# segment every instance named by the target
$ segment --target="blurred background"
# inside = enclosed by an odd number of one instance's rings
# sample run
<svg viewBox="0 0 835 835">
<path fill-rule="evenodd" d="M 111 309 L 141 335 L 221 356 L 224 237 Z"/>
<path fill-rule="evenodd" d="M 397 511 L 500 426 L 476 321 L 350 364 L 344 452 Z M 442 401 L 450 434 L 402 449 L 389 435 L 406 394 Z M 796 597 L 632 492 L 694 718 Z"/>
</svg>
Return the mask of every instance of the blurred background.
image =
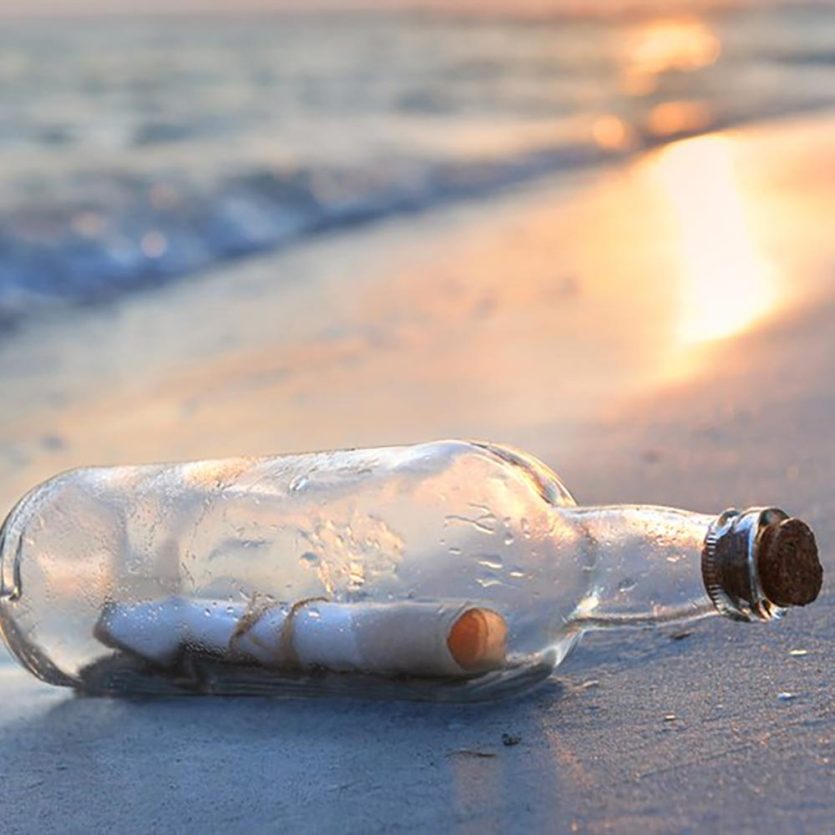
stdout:
<svg viewBox="0 0 835 835">
<path fill-rule="evenodd" d="M 24 6 L 0 0 L 0 377 L 4 393 L 0 424 L 0 503 L 5 508 L 34 483 L 69 466 L 404 443 L 446 436 L 482 437 L 525 446 L 582 483 L 593 461 L 629 448 L 650 486 L 597 481 L 593 492 L 622 500 L 649 498 L 652 464 L 672 451 L 622 433 L 648 424 L 683 386 L 725 381 L 728 393 L 709 402 L 717 415 L 737 414 L 741 389 L 734 367 L 772 392 L 788 390 L 765 352 L 774 322 L 804 333 L 802 310 L 824 309 L 835 279 L 835 2 L 470 2 L 304 3 L 192 0 L 186 3 L 33 0 Z M 781 355 L 821 393 L 822 380 L 799 350 Z M 797 449 L 776 453 L 795 476 Z M 710 416 L 696 421 L 709 434 Z"/>
</svg>

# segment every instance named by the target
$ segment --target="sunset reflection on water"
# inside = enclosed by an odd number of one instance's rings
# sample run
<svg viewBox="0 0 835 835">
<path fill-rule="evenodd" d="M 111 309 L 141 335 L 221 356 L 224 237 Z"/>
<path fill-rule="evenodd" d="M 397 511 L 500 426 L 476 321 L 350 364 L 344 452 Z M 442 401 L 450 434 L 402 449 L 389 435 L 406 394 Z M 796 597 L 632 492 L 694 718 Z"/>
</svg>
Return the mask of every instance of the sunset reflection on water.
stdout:
<svg viewBox="0 0 835 835">
<path fill-rule="evenodd" d="M 740 144 L 733 136 L 720 133 L 677 142 L 647 156 L 634 169 L 649 188 L 645 217 L 656 216 L 654 235 L 669 237 L 664 246 L 664 260 L 672 261 L 678 291 L 666 296 L 664 318 L 671 323 L 668 331 L 673 353 L 689 351 L 694 345 L 739 333 L 764 317 L 778 298 L 778 277 L 762 247 L 763 229 L 758 227 L 751 209 L 754 196 L 738 175 Z M 715 66 L 724 48 L 719 36 L 708 20 L 689 15 L 639 21 L 624 30 L 616 51 L 621 90 L 631 102 L 628 116 L 602 113 L 591 130 L 597 144 L 604 149 L 634 148 L 638 136 L 650 147 L 659 140 L 684 137 L 709 130 L 718 116 L 710 102 L 689 91 L 687 77 Z M 635 239 L 629 248 L 642 249 L 652 242 Z"/>
<path fill-rule="evenodd" d="M 624 92 L 631 95 L 640 95 L 650 93 L 656 88 L 659 77 L 668 72 L 686 72 L 700 69 L 716 62 L 721 52 L 720 39 L 703 20 L 687 17 L 655 20 L 639 23 L 627 31 L 621 46 L 621 85 Z"/>
<path fill-rule="evenodd" d="M 678 334 L 685 343 L 701 342 L 729 336 L 750 326 L 766 314 L 778 298 L 777 278 L 774 267 L 762 251 L 747 203 L 754 198 L 742 188 L 735 170 L 736 146 L 733 137 L 713 135 L 678 143 L 663 150 L 655 160 L 652 175 L 669 207 L 674 223 L 678 253 L 677 276 L 681 286 Z"/>
</svg>

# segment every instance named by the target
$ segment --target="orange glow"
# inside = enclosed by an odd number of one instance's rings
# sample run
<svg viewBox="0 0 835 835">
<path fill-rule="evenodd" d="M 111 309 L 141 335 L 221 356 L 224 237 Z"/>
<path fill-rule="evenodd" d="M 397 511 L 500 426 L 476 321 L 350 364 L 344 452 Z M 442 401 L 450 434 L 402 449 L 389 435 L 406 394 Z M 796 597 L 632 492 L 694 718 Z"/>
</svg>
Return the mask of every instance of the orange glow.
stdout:
<svg viewBox="0 0 835 835">
<path fill-rule="evenodd" d="M 703 22 L 694 18 L 657 20 L 637 26 L 629 31 L 625 39 L 622 58 L 623 70 L 622 84 L 625 90 L 634 95 L 642 95 L 650 92 L 656 87 L 656 78 L 665 72 L 674 71 L 693 71 L 712 64 L 718 59 L 721 49 L 720 41 L 713 31 Z"/>
<path fill-rule="evenodd" d="M 681 290 L 680 337 L 687 342 L 701 342 L 725 337 L 745 329 L 761 318 L 775 303 L 777 294 L 774 270 L 762 253 L 750 224 L 750 213 L 746 207 L 746 197 L 737 180 L 734 163 L 735 143 L 731 137 L 707 136 L 676 144 L 662 151 L 656 159 L 653 173 L 671 210 L 677 236 Z"/>
<path fill-rule="evenodd" d="M 623 120 L 613 115 L 605 115 L 596 119 L 592 127 L 592 136 L 598 146 L 605 149 L 614 150 L 625 147 L 629 142 L 630 137 L 627 126 Z"/>
<path fill-rule="evenodd" d="M 650 113 L 647 126 L 651 134 L 660 137 L 666 137 L 703 130 L 709 126 L 711 121 L 710 109 L 706 104 L 699 102 L 677 101 L 670 101 L 655 106 Z"/>
</svg>

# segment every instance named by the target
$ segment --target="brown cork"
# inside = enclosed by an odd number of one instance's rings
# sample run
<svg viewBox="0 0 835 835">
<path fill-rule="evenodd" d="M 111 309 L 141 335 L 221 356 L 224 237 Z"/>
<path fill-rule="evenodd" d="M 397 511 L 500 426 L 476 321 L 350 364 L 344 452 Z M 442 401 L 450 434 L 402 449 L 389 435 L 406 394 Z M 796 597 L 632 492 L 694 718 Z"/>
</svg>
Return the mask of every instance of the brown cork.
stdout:
<svg viewBox="0 0 835 835">
<path fill-rule="evenodd" d="M 807 605 L 816 599 L 821 589 L 823 572 L 814 535 L 810 528 L 799 519 L 790 518 L 780 522 L 772 522 L 761 531 L 756 550 L 757 568 L 761 586 L 770 601 L 781 607 Z"/>
<path fill-rule="evenodd" d="M 460 615 L 451 628 L 447 638 L 447 645 L 454 660 L 463 670 L 470 671 L 493 669 L 502 666 L 505 660 L 506 650 L 507 624 L 503 617 L 493 610 L 482 608 L 470 608 Z"/>
</svg>

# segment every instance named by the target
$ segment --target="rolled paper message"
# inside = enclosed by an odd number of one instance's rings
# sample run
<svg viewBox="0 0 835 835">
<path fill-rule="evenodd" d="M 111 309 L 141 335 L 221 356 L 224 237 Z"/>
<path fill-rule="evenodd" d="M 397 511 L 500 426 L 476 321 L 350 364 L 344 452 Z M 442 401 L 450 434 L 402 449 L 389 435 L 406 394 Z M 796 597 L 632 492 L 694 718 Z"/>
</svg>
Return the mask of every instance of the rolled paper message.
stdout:
<svg viewBox="0 0 835 835">
<path fill-rule="evenodd" d="M 224 601 L 188 599 L 174 596 L 163 600 L 129 604 L 109 604 L 96 626 L 95 636 L 105 644 L 131 652 L 164 667 L 173 666 L 182 651 L 190 649 L 217 655 L 229 661 L 253 662 L 276 669 L 301 669 L 322 668 L 338 672 L 355 672 L 388 675 L 459 676 L 501 668 L 505 662 L 507 626 L 503 616 L 492 610 L 458 601 L 436 603 L 406 602 L 384 603 L 340 603 L 317 599 L 300 601 L 289 608 L 278 605 L 262 607 L 228 605 Z"/>
</svg>

